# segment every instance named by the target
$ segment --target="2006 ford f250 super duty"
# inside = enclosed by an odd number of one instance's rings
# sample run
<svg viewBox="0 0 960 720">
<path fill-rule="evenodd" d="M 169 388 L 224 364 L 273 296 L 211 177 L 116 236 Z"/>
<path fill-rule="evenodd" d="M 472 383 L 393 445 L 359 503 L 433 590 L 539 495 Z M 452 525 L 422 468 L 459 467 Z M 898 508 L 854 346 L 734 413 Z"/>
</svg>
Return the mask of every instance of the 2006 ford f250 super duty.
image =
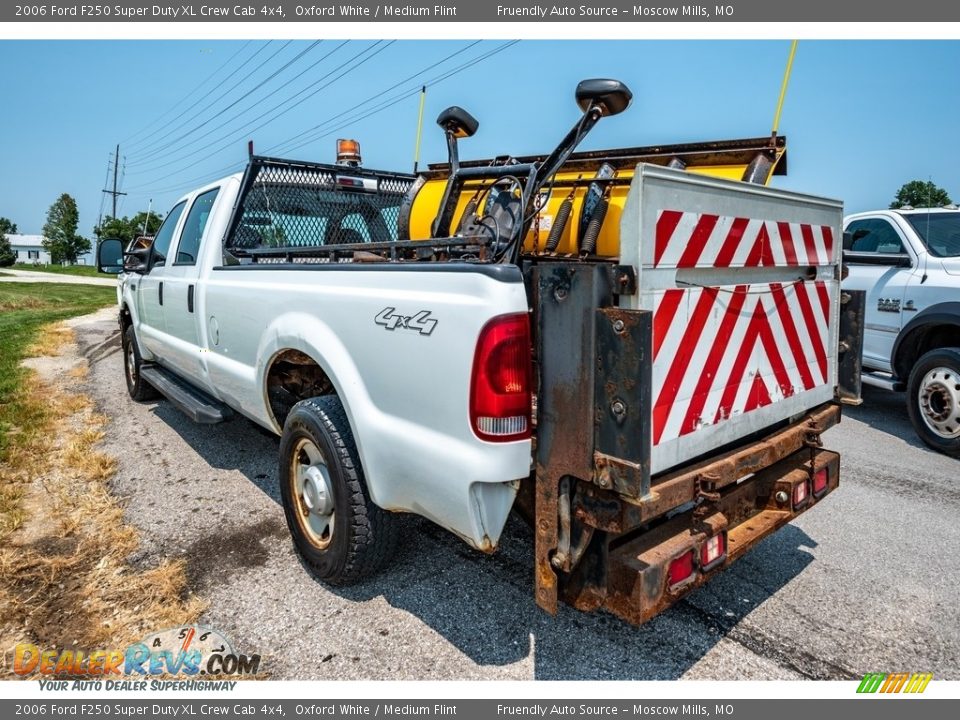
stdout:
<svg viewBox="0 0 960 720">
<path fill-rule="evenodd" d="M 604 609 L 640 624 L 737 558 L 759 540 L 817 503 L 839 485 L 839 457 L 821 445 L 820 434 L 840 420 L 837 398 L 859 379 L 846 369 L 859 357 L 858 337 L 844 329 L 838 243 L 842 211 L 839 202 L 764 188 L 771 175 L 785 171 L 784 138 L 575 153 L 574 149 L 600 118 L 626 110 L 631 92 L 614 80 L 591 80 L 576 88 L 582 115 L 551 155 L 459 163 L 458 140 L 476 132 L 477 121 L 456 106 L 439 115 L 451 158 L 418 176 L 362 169 L 357 155 L 329 165 L 251 156 L 247 170 L 189 193 L 171 210 L 157 234 L 122 251 L 118 241 L 101 243 L 97 264 L 120 272 L 118 296 L 128 390 L 139 401 L 158 390 L 197 421 L 214 423 L 238 413 L 280 435 L 280 485 L 288 525 L 300 554 L 322 580 L 343 585 L 382 567 L 396 540 L 395 512 L 411 512 L 431 519 L 482 551 L 494 551 L 511 508 L 535 526 L 536 600 L 553 613 L 560 598 L 583 610 Z"/>
</svg>

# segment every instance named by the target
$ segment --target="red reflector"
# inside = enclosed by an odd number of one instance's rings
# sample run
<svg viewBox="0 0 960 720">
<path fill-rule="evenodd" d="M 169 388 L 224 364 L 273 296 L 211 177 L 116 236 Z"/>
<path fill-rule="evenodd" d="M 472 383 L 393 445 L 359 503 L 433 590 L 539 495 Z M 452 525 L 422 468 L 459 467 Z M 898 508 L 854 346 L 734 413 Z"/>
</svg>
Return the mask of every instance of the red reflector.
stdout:
<svg viewBox="0 0 960 720">
<path fill-rule="evenodd" d="M 470 414 L 471 426 L 478 437 L 490 441 L 509 441 L 529 438 L 531 433 L 531 346 L 528 314 L 521 313 L 496 317 L 481 329 L 474 360 L 470 394 Z"/>
<path fill-rule="evenodd" d="M 798 507 L 804 504 L 808 498 L 808 483 L 805 479 L 804 481 L 795 485 L 793 491 L 793 503 L 794 507 Z"/>
<path fill-rule="evenodd" d="M 668 573 L 668 587 L 674 587 L 690 579 L 694 571 L 694 552 L 691 550 L 671 561 Z"/>
<path fill-rule="evenodd" d="M 828 471 L 826 467 L 815 472 L 813 480 L 813 489 L 814 495 L 819 495 L 828 487 Z"/>
<path fill-rule="evenodd" d="M 725 545 L 725 536 L 721 533 L 706 540 L 701 547 L 701 568 L 706 569 L 724 557 L 726 548 Z"/>
</svg>

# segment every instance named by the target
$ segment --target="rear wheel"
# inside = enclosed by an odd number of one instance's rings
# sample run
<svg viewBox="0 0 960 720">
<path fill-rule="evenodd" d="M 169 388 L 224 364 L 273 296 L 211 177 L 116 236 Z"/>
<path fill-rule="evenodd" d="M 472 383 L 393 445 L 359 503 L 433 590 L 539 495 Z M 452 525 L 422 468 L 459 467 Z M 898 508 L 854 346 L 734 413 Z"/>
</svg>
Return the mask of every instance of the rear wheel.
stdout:
<svg viewBox="0 0 960 720">
<path fill-rule="evenodd" d="M 129 395 L 134 400 L 140 402 L 156 399 L 160 396 L 158 391 L 141 377 L 142 359 L 133 326 L 131 325 L 126 328 L 122 340 L 122 345 L 124 360 L 124 374 Z"/>
<path fill-rule="evenodd" d="M 935 450 L 954 456 L 960 456 L 960 348 L 942 348 L 928 352 L 920 358 L 912 370 L 909 378 L 907 400 L 909 416 L 915 430 L 924 443 Z"/>
<path fill-rule="evenodd" d="M 389 561 L 397 544 L 398 532 L 397 516 L 381 509 L 371 501 L 350 427 L 341 402 L 335 396 L 323 396 L 298 402 L 291 410 L 285 422 L 280 447 L 280 487 L 286 519 L 296 547 L 305 562 L 319 578 L 333 585 L 349 585 L 375 573 Z"/>
</svg>

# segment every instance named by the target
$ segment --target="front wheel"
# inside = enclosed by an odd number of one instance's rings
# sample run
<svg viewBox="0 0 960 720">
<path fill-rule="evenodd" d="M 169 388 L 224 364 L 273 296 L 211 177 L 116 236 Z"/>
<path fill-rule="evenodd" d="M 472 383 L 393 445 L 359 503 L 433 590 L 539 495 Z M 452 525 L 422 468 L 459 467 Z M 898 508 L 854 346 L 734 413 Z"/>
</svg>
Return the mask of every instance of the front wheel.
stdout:
<svg viewBox="0 0 960 720">
<path fill-rule="evenodd" d="M 323 396 L 302 401 L 294 405 L 285 421 L 280 446 L 279 481 L 285 516 L 296 547 L 305 562 L 319 578 L 333 585 L 349 585 L 375 573 L 389 561 L 397 544 L 398 528 L 396 516 L 379 508 L 371 501 L 346 413 L 339 399 L 333 396 Z"/>
<path fill-rule="evenodd" d="M 960 348 L 942 348 L 928 352 L 920 358 L 910 373 L 907 394 L 907 403 L 910 420 L 917 434 L 926 445 L 940 452 L 954 456 L 960 456 Z"/>
<path fill-rule="evenodd" d="M 141 402 L 160 398 L 160 393 L 141 377 L 141 368 L 143 363 L 133 326 L 129 325 L 126 329 L 122 338 L 122 345 L 124 360 L 124 371 L 127 389 L 130 397 L 136 401 Z"/>
</svg>

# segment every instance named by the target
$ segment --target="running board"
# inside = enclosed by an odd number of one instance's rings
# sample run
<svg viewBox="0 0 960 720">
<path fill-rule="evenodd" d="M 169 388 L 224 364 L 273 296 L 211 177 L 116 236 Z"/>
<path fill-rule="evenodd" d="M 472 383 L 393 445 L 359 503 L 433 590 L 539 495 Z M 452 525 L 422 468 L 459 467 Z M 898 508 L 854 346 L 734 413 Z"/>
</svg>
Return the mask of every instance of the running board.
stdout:
<svg viewBox="0 0 960 720">
<path fill-rule="evenodd" d="M 164 395 L 169 401 L 193 421 L 200 424 L 215 424 L 230 419 L 234 413 L 228 407 L 210 397 L 181 378 L 155 364 L 141 366 L 140 373 L 142 378 Z"/>
<path fill-rule="evenodd" d="M 884 374 L 877 374 L 865 372 L 861 376 L 861 380 L 862 384 L 876 387 L 895 392 L 902 392 L 906 390 L 906 384 L 898 380 L 894 380 L 892 376 Z"/>
</svg>

